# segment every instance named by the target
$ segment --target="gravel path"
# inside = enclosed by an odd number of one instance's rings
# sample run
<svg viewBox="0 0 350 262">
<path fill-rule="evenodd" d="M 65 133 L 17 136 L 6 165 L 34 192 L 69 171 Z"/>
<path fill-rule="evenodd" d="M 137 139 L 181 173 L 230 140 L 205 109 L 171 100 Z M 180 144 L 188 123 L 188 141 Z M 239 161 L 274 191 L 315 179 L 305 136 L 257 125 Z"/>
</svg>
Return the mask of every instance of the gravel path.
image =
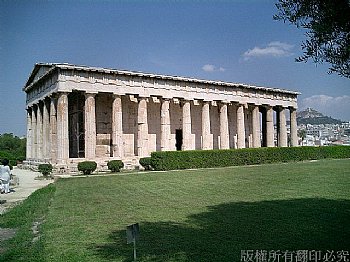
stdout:
<svg viewBox="0 0 350 262">
<path fill-rule="evenodd" d="M 5 211 L 21 202 L 27 198 L 31 194 L 38 189 L 42 188 L 51 183 L 53 183 L 53 180 L 40 180 L 35 178 L 42 175 L 38 172 L 35 172 L 28 170 L 21 169 L 14 167 L 13 174 L 19 178 L 19 185 L 11 187 L 11 192 L 7 194 L 0 194 L 0 214 L 3 214 Z"/>
</svg>

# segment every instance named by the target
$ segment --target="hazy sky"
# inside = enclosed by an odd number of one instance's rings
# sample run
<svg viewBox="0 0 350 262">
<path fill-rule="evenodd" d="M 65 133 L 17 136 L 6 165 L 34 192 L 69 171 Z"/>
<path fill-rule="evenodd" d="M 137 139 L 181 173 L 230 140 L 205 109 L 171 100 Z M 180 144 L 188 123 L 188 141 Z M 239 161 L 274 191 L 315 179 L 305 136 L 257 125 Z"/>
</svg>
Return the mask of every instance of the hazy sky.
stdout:
<svg viewBox="0 0 350 262">
<path fill-rule="evenodd" d="M 295 90 L 303 93 L 299 98 L 299 107 L 304 108 L 310 106 L 327 115 L 345 120 L 350 120 L 350 80 L 336 75 L 327 75 L 328 65 L 315 65 L 311 63 L 295 63 L 294 58 L 301 54 L 300 44 L 305 38 L 302 30 L 272 19 L 276 12 L 275 1 L 260 0 L 212 1 L 92 1 L 32 1 L 0 0 L 0 108 L 1 118 L 0 133 L 11 132 L 20 136 L 26 134 L 25 94 L 22 89 L 36 62 L 58 62 L 163 74 L 186 76 L 212 80 L 219 80 Z"/>
</svg>

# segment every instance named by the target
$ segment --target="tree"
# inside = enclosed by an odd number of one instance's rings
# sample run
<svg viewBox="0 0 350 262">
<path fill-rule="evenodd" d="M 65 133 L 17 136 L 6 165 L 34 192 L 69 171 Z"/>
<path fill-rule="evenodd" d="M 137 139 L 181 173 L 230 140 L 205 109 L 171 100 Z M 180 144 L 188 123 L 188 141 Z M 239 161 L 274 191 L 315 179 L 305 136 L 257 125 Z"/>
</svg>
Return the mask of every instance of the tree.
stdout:
<svg viewBox="0 0 350 262">
<path fill-rule="evenodd" d="M 13 161 L 18 160 L 24 160 L 26 155 L 26 139 L 15 136 L 11 133 L 7 133 L 3 134 L 0 134 L 0 158 L 8 158 L 8 159 Z"/>
<path fill-rule="evenodd" d="M 307 133 L 305 129 L 302 129 L 298 130 L 298 137 L 300 137 L 302 142 L 303 144 L 303 142 L 306 137 Z"/>
<path fill-rule="evenodd" d="M 350 78 L 350 0 L 278 0 L 276 6 L 278 10 L 278 14 L 274 15 L 274 20 L 281 20 L 285 22 L 289 21 L 290 23 L 295 25 L 299 28 L 303 28 L 307 30 L 306 35 L 307 39 L 302 43 L 303 55 L 295 59 L 298 62 L 306 62 L 311 58 L 315 64 L 326 62 L 330 64 L 329 73 L 336 73 L 344 77 Z"/>
</svg>

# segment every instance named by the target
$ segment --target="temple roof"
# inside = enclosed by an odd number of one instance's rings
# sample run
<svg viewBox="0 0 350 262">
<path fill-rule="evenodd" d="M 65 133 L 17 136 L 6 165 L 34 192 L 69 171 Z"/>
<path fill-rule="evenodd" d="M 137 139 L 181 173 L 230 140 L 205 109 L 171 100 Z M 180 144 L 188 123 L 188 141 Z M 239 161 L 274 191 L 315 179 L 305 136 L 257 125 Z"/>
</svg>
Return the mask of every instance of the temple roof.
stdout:
<svg viewBox="0 0 350 262">
<path fill-rule="evenodd" d="M 24 91 L 28 91 L 34 83 L 47 76 L 53 73 L 56 69 L 71 70 L 90 72 L 98 72 L 106 74 L 124 75 L 151 78 L 184 82 L 196 83 L 223 86 L 239 87 L 243 88 L 263 90 L 273 92 L 278 92 L 297 95 L 301 94 L 298 92 L 284 89 L 267 87 L 258 86 L 246 84 L 229 82 L 210 80 L 205 80 L 188 77 L 165 75 L 157 74 L 134 71 L 114 69 L 88 66 L 68 64 L 69 63 L 36 63 L 23 89 Z"/>
</svg>

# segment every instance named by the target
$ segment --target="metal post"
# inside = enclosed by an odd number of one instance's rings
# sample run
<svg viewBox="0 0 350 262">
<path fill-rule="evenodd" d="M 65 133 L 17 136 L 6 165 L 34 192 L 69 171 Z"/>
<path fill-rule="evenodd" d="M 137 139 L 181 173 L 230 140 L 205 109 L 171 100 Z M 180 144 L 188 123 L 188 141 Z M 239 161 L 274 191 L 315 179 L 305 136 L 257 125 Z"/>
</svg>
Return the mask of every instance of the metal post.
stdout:
<svg viewBox="0 0 350 262">
<path fill-rule="evenodd" d="M 136 249 L 136 240 L 135 237 L 133 243 L 134 241 L 134 262 L 138 261 L 137 260 Z"/>
</svg>

